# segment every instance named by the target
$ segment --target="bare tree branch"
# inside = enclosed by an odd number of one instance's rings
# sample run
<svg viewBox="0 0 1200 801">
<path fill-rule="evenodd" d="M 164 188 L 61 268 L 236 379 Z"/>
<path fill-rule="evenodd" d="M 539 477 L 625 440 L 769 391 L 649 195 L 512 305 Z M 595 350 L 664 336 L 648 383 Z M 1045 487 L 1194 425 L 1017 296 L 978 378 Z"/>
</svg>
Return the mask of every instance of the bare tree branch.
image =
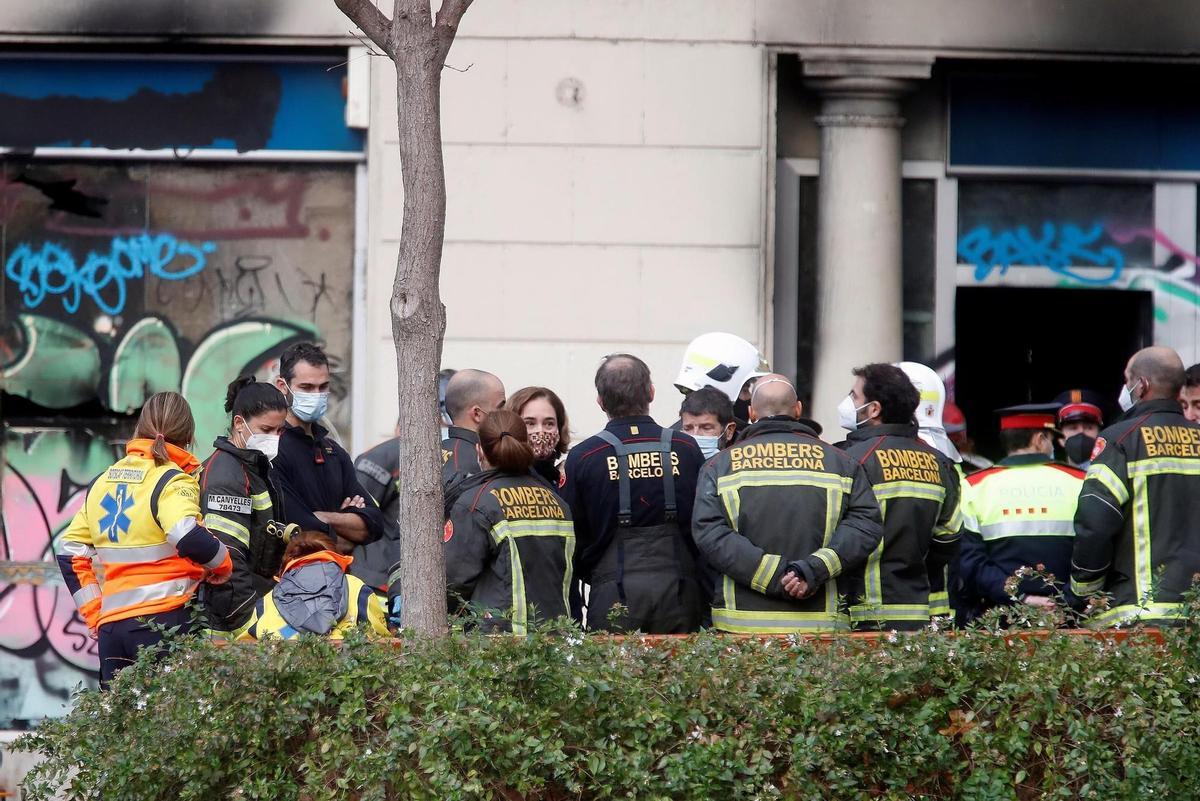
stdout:
<svg viewBox="0 0 1200 801">
<path fill-rule="evenodd" d="M 391 42 L 391 22 L 384 13 L 379 10 L 371 0 L 335 0 L 337 7 L 379 48 L 385 53 L 390 54 L 394 51 Z"/>
<path fill-rule="evenodd" d="M 444 0 L 442 5 L 438 11 L 435 24 L 439 27 L 447 27 L 457 30 L 458 25 L 465 13 L 471 5 L 473 0 Z"/>
</svg>

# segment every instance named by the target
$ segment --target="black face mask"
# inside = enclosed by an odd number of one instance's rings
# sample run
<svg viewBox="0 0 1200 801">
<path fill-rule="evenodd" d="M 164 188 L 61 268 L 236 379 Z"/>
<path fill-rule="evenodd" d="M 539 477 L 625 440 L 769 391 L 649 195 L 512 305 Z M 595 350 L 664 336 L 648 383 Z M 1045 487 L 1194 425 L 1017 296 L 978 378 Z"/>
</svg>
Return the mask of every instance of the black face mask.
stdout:
<svg viewBox="0 0 1200 801">
<path fill-rule="evenodd" d="M 1074 464 L 1081 464 L 1090 460 L 1097 439 L 1081 432 L 1065 439 L 1064 444 L 1064 449 L 1070 462 Z"/>
</svg>

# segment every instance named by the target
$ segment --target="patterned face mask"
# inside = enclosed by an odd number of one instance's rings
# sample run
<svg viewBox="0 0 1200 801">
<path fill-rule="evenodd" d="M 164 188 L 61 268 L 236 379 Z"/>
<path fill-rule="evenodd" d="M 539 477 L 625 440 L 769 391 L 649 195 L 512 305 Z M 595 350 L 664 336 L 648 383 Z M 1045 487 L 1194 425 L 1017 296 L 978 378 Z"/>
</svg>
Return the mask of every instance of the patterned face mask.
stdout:
<svg viewBox="0 0 1200 801">
<path fill-rule="evenodd" d="M 550 458 L 554 455 L 556 449 L 559 442 L 559 438 L 557 433 L 539 431 L 528 433 L 528 441 L 534 453 L 536 459 L 543 460 Z"/>
</svg>

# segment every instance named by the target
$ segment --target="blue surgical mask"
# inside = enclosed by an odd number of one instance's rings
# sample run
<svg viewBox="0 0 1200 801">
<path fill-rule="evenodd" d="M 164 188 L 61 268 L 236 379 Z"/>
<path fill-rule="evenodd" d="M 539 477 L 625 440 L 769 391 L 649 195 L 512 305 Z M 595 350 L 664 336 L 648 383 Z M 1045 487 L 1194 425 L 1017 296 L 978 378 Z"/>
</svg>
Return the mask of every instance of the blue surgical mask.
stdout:
<svg viewBox="0 0 1200 801">
<path fill-rule="evenodd" d="M 699 446 L 706 460 L 717 454 L 720 448 L 720 436 L 710 436 L 692 435 Z"/>
<path fill-rule="evenodd" d="M 328 408 L 329 392 L 303 392 L 292 390 L 291 411 L 302 421 L 311 423 L 320 420 L 325 414 Z"/>
</svg>

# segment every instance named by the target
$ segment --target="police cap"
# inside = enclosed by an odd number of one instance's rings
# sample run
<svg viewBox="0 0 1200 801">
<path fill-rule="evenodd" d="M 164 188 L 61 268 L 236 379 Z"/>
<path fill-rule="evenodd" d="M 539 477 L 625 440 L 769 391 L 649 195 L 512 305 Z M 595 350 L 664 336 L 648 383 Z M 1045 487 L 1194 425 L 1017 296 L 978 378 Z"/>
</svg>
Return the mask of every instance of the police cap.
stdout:
<svg viewBox="0 0 1200 801">
<path fill-rule="evenodd" d="M 1077 421 L 1086 421 L 1093 422 L 1098 425 L 1103 425 L 1103 414 L 1102 409 L 1104 401 L 1099 394 L 1091 390 L 1083 389 L 1070 389 L 1057 396 L 1054 401 L 1062 407 L 1058 410 L 1057 419 L 1059 424 Z"/>
<path fill-rule="evenodd" d="M 1042 429 L 1057 431 L 1055 417 L 1060 404 L 1052 403 L 1013 405 L 998 409 L 996 413 L 1000 418 L 1000 430 L 1027 429 Z"/>
</svg>

